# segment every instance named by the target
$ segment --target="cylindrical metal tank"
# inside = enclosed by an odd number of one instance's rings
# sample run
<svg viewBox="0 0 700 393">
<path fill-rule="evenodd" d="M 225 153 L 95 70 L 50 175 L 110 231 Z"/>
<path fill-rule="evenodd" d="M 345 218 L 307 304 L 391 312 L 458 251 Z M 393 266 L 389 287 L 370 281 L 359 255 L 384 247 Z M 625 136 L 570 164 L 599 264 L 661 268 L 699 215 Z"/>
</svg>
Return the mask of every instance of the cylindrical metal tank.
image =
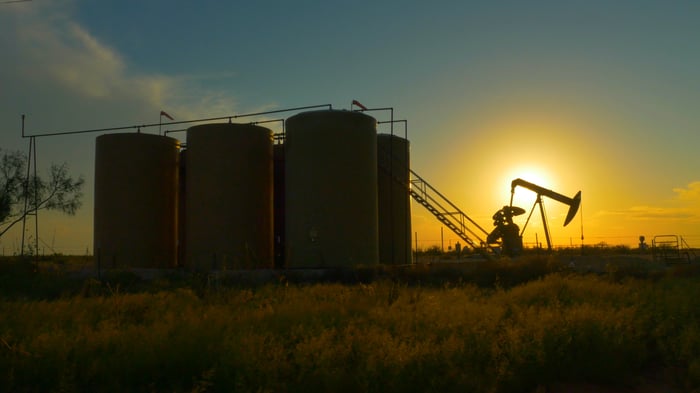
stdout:
<svg viewBox="0 0 700 393">
<path fill-rule="evenodd" d="M 286 120 L 285 158 L 286 162 L 286 207 L 286 262 L 288 267 L 347 267 L 378 264 L 377 206 L 377 150 L 376 121 L 373 117 L 357 112 L 326 110 L 300 113 Z"/>
<path fill-rule="evenodd" d="M 186 171 L 187 153 L 186 148 L 180 151 L 178 195 L 178 222 L 177 231 L 178 235 L 177 252 L 177 266 L 185 266 L 186 239 L 185 237 L 186 221 L 186 185 L 187 181 L 186 176 Z"/>
<path fill-rule="evenodd" d="M 379 134 L 377 138 L 378 170 L 378 202 L 379 252 L 380 264 L 412 264 L 411 235 L 411 204 L 409 191 L 410 181 L 410 144 L 407 139 L 388 134 Z"/>
<path fill-rule="evenodd" d="M 284 255 L 285 233 L 285 165 L 284 144 L 275 144 L 273 148 L 274 164 L 274 182 L 273 203 L 274 207 L 273 211 L 274 219 L 274 268 L 282 268 L 285 266 Z"/>
<path fill-rule="evenodd" d="M 194 126 L 187 129 L 186 240 L 186 266 L 198 269 L 234 269 L 271 268 L 273 263 L 273 132 L 266 128 L 248 124 L 217 123 Z"/>
<path fill-rule="evenodd" d="M 179 142 L 173 138 L 150 134 L 134 133 L 104 134 L 96 138 L 94 217 L 94 251 L 101 267 L 126 267 L 163 268 L 176 266 Z"/>
</svg>

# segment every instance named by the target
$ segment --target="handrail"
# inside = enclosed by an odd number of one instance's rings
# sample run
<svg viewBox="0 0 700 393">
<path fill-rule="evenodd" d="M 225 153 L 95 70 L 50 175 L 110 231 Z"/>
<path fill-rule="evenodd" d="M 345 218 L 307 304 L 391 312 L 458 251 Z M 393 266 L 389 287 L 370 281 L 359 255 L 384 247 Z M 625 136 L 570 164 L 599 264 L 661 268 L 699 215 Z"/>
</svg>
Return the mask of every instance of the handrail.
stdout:
<svg viewBox="0 0 700 393">
<path fill-rule="evenodd" d="M 690 262 L 690 257 L 692 254 L 693 260 L 697 260 L 697 256 L 693 250 L 688 244 L 682 236 L 680 238 L 681 244 L 681 248 L 684 244 L 686 251 L 687 249 L 686 254 Z"/>
<path fill-rule="evenodd" d="M 422 205 L 451 230 L 475 250 L 489 258 L 496 253 L 484 239 L 488 236 L 488 232 L 479 225 L 435 188 L 413 170 L 407 167 L 404 161 L 394 155 L 390 155 L 385 149 L 381 149 L 380 153 L 391 157 L 391 165 L 397 167 L 401 170 L 408 171 L 409 175 L 408 184 L 398 176 L 392 176 L 393 180 L 404 186 L 413 199 Z M 381 166 L 382 170 L 392 174 L 391 169 Z"/>
<path fill-rule="evenodd" d="M 438 200 L 428 195 L 427 190 L 434 192 L 438 196 L 455 211 L 453 212 L 447 212 L 447 209 L 443 208 L 446 214 L 451 214 L 458 215 L 476 227 L 484 236 L 488 236 L 488 232 L 480 226 L 436 189 L 421 177 L 414 171 L 410 169 L 410 173 L 416 178 L 411 180 L 411 183 L 417 185 L 423 185 L 423 187 L 419 187 L 423 192 L 426 195 L 433 201 L 438 204 L 440 204 Z M 479 235 L 468 228 L 466 222 L 462 221 L 461 224 L 465 229 L 476 237 L 483 243 L 486 243 L 479 238 Z"/>
</svg>

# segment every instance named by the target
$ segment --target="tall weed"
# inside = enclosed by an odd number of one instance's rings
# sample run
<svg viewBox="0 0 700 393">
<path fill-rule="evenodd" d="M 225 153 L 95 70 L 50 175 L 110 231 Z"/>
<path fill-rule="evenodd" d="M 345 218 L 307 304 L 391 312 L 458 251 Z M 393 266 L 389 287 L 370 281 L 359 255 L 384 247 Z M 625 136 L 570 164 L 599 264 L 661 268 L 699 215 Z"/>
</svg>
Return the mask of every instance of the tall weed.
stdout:
<svg viewBox="0 0 700 393">
<path fill-rule="evenodd" d="M 290 284 L 283 279 L 274 284 L 249 287 L 222 286 L 133 293 L 128 289 L 141 283 L 103 286 L 93 282 L 87 286 L 88 296 L 78 294 L 49 300 L 11 298 L 0 301 L 0 382 L 4 391 L 177 392 L 195 391 L 294 392 L 310 391 L 421 392 L 469 391 L 474 392 L 517 392 L 541 390 L 562 383 L 594 383 L 610 385 L 633 385 L 652 367 L 672 370 L 673 382 L 687 391 L 700 388 L 700 286 L 697 278 L 667 278 L 656 281 L 612 278 L 606 275 L 544 274 L 553 268 L 545 259 L 538 274 L 523 273 L 516 267 L 502 269 L 503 285 L 448 284 L 442 287 L 404 282 L 394 277 L 355 285 L 329 284 Z M 526 275 L 530 278 L 516 285 Z"/>
</svg>

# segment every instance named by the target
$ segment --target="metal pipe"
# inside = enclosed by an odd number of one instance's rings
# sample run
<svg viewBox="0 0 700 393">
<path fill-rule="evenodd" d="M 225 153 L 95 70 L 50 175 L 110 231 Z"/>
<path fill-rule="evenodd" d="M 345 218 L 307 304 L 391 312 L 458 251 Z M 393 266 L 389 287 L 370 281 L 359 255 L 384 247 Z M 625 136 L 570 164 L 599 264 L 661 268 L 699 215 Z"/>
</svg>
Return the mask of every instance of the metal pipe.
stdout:
<svg viewBox="0 0 700 393">
<path fill-rule="evenodd" d="M 382 124 L 391 123 L 403 123 L 404 125 L 404 139 L 408 140 L 407 135 L 407 120 L 403 119 L 402 120 L 398 120 L 382 121 L 378 121 L 377 123 L 378 125 Z"/>
<path fill-rule="evenodd" d="M 29 184 L 31 172 L 31 156 L 34 140 L 34 138 L 30 138 L 28 155 L 27 159 L 28 163 L 26 176 L 24 184 L 24 208 L 22 220 L 22 234 L 21 249 L 20 254 L 23 258 L 24 255 L 25 241 L 26 218 L 28 214 L 29 202 Z"/>
<path fill-rule="evenodd" d="M 32 159 L 33 163 L 34 187 L 34 204 L 35 226 L 35 262 L 36 266 L 35 267 L 38 272 L 39 252 L 39 226 L 38 215 L 39 203 L 37 167 L 36 159 L 37 155 L 37 145 L 36 138 L 31 138 L 34 142 L 34 147 Z"/>
<path fill-rule="evenodd" d="M 24 130 L 22 132 L 22 137 L 42 137 L 64 135 L 78 134 L 98 132 L 115 131 L 134 129 L 140 130 L 141 128 L 156 127 L 154 126 L 183 124 L 222 120 L 246 117 L 258 116 L 262 115 L 310 109 L 325 107 L 332 109 L 332 104 L 321 104 L 323 105 L 318 105 L 299 107 L 284 109 L 236 115 L 217 117 L 199 119 L 191 120 L 177 121 L 165 123 L 154 123 L 138 125 L 115 127 L 74 131 L 56 132 L 44 133 L 29 135 L 25 135 Z"/>
<path fill-rule="evenodd" d="M 170 133 L 180 132 L 184 132 L 188 130 L 186 129 L 178 129 L 174 130 L 167 130 L 162 134 L 165 136 L 166 136 Z"/>
</svg>

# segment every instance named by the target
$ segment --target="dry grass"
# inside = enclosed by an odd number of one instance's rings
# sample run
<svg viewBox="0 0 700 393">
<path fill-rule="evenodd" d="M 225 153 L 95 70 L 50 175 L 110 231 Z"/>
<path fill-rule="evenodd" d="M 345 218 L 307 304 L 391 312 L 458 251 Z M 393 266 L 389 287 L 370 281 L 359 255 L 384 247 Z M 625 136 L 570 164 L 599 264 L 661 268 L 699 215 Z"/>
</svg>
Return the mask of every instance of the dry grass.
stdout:
<svg viewBox="0 0 700 393">
<path fill-rule="evenodd" d="M 692 266 L 663 272 L 644 275 L 639 272 L 643 265 L 623 270 L 609 264 L 599 272 L 581 274 L 564 262 L 548 258 L 529 261 L 475 265 L 467 269 L 422 267 L 407 271 L 372 272 L 373 279 L 354 284 L 333 283 L 297 284 L 288 276 L 267 284 L 245 285 L 207 281 L 199 277 L 174 277 L 145 282 L 125 272 L 101 280 L 68 280 L 58 275 L 45 276 L 22 272 L 0 271 L 0 285 L 14 281 L 15 287 L 3 292 L 0 309 L 0 384 L 4 391 L 170 391 L 215 392 L 380 391 L 560 392 L 588 386 L 602 392 L 617 391 L 642 392 L 641 386 L 671 387 L 680 391 L 697 391 L 700 387 L 700 279 Z M 52 288 L 55 282 L 70 288 L 62 291 Z"/>
</svg>

